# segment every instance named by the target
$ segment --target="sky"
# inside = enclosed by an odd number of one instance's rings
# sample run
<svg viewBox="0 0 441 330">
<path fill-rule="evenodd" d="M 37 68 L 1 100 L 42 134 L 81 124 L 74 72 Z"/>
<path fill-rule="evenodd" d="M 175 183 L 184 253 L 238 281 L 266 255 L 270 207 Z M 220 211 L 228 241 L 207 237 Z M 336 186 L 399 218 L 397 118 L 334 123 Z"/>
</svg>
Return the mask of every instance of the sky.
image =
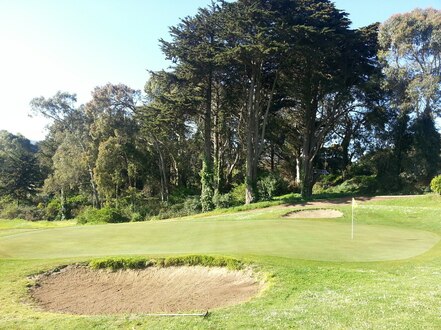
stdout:
<svg viewBox="0 0 441 330">
<path fill-rule="evenodd" d="M 30 117 L 29 102 L 36 96 L 52 97 L 59 90 L 77 94 L 79 104 L 87 102 L 94 87 L 104 85 L 109 82 L 115 84 L 122 83 L 141 91 L 148 77 L 148 70 L 161 70 L 169 66 L 160 50 L 158 40 L 162 38 L 167 39 L 169 27 L 179 23 L 180 18 L 195 14 L 198 8 L 207 6 L 212 0 L 0 0 L 0 128 L 15 134 L 19 133 L 34 141 L 43 140 L 46 133 L 45 127 L 49 122 L 43 118 L 36 116 Z M 393 14 L 407 12 L 415 8 L 423 8 L 432 7 L 441 10 L 441 0 L 335 0 L 336 7 L 347 12 L 355 28 L 377 22 L 383 22 Z"/>
</svg>

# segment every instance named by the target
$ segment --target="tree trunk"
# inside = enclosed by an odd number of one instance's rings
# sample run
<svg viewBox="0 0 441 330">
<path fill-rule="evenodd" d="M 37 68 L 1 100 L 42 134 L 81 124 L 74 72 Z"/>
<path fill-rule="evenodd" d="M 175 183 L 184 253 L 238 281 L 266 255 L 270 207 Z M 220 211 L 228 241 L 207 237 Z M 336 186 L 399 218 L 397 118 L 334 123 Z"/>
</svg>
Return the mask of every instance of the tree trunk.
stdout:
<svg viewBox="0 0 441 330">
<path fill-rule="evenodd" d="M 312 190 L 314 182 L 313 173 L 313 161 L 317 151 L 318 150 L 315 139 L 316 131 L 316 122 L 317 106 L 318 104 L 317 99 L 313 99 L 313 101 L 305 107 L 304 114 L 305 129 L 303 135 L 304 137 L 302 153 L 302 171 L 301 190 L 302 198 L 306 199 L 310 199 L 312 196 Z"/>
<path fill-rule="evenodd" d="M 255 175 L 254 171 L 255 157 L 255 145 L 253 139 L 256 134 L 256 115 L 255 113 L 257 104 L 256 103 L 256 70 L 253 66 L 253 72 L 248 94 L 247 110 L 246 123 L 246 180 L 245 203 L 250 204 L 254 202 L 256 197 L 255 194 Z"/>
<path fill-rule="evenodd" d="M 210 71 L 207 79 L 206 102 L 205 106 L 204 119 L 204 144 L 203 161 L 201 175 L 201 197 L 202 211 L 206 212 L 211 210 L 214 208 L 213 201 L 213 185 L 214 179 L 213 170 L 212 147 L 211 135 L 212 135 L 211 115 L 212 113 L 212 72 Z"/>
<path fill-rule="evenodd" d="M 296 159 L 296 173 L 295 182 L 297 186 L 300 186 L 301 182 L 301 160 L 299 156 L 297 156 Z"/>
<path fill-rule="evenodd" d="M 313 162 L 310 156 L 311 155 L 304 155 L 303 160 L 302 167 L 302 171 L 303 177 L 301 183 L 301 192 L 302 198 L 306 199 L 310 199 L 312 196 L 312 191 L 314 182 L 313 171 Z"/>
<path fill-rule="evenodd" d="M 267 120 L 278 78 L 278 72 L 276 72 L 273 83 L 268 95 L 268 99 L 265 108 L 262 93 L 263 89 L 262 82 L 262 71 L 263 69 L 261 61 L 253 64 L 252 73 L 247 104 L 246 129 L 246 148 L 247 152 L 246 161 L 246 192 L 245 197 L 246 205 L 256 201 L 257 172 L 260 156 L 263 151 Z"/>
<path fill-rule="evenodd" d="M 166 171 L 166 167 L 162 151 L 159 144 L 158 140 L 154 137 L 153 139 L 155 148 L 158 153 L 159 158 L 159 162 L 158 163 L 160 172 L 161 192 L 161 199 L 163 202 L 168 200 L 169 191 L 168 190 L 168 184 Z"/>
</svg>

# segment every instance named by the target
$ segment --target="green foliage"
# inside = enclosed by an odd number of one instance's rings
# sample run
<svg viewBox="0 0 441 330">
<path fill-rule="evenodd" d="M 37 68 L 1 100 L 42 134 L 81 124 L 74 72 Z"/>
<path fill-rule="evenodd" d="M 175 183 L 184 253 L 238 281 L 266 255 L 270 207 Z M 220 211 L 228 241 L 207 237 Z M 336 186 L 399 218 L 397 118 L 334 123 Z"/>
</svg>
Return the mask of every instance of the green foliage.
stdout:
<svg viewBox="0 0 441 330">
<path fill-rule="evenodd" d="M 186 216 L 195 214 L 200 213 L 202 208 L 199 196 L 189 196 L 182 202 L 177 204 L 163 203 L 161 207 L 156 214 L 151 214 L 151 219 L 155 220 L 156 219 L 166 219 Z"/>
<path fill-rule="evenodd" d="M 276 193 L 279 189 L 279 184 L 280 186 L 278 179 L 275 175 L 268 175 L 259 180 L 257 184 L 258 194 L 260 200 L 271 200 L 275 197 Z"/>
<path fill-rule="evenodd" d="M 60 215 L 61 208 L 61 204 L 59 199 L 58 198 L 54 198 L 49 202 L 45 208 L 45 213 L 47 221 L 48 220 L 56 220 L 60 219 L 61 213 Z"/>
<path fill-rule="evenodd" d="M 201 176 L 201 182 L 202 186 L 200 199 L 203 212 L 208 212 L 214 208 L 213 199 L 214 192 L 213 187 L 213 173 L 212 168 L 208 168 L 207 162 L 204 161 L 202 169 L 200 174 Z"/>
<path fill-rule="evenodd" d="M 426 9 L 415 9 L 411 12 L 394 15 L 381 25 L 378 39 L 381 47 L 378 58 L 383 61 L 386 85 L 393 97 L 394 104 L 402 111 L 410 111 L 415 112 L 417 116 L 424 114 L 439 113 L 441 109 L 441 95 L 438 90 L 441 77 L 441 61 L 434 61 L 441 52 L 441 44 L 439 40 L 441 33 L 441 11 L 433 8 Z"/>
<path fill-rule="evenodd" d="M 23 201 L 30 200 L 30 197 L 35 194 L 38 187 L 41 186 L 42 180 L 39 167 L 36 156 L 37 151 L 37 147 L 32 144 L 28 139 L 20 135 L 15 135 L 1 129 L 0 134 L 0 196 L 10 195 L 16 200 Z"/>
<path fill-rule="evenodd" d="M 66 199 L 64 207 L 65 207 L 65 215 L 68 219 L 77 217 L 88 203 L 88 198 L 83 195 L 76 195 Z M 60 198 L 54 198 L 49 201 L 44 209 L 45 215 L 47 220 L 61 220 L 62 216 L 61 203 Z"/>
<path fill-rule="evenodd" d="M 232 204 L 232 197 L 230 193 L 225 194 L 215 193 L 214 197 L 213 198 L 213 202 L 215 206 L 217 209 L 222 208 L 229 208 Z"/>
<path fill-rule="evenodd" d="M 32 221 L 42 220 L 45 216 L 43 210 L 35 206 L 31 205 L 22 205 L 15 203 L 10 203 L 2 206 L 0 210 L 0 218 L 9 219 L 20 219 Z"/>
<path fill-rule="evenodd" d="M 378 181 L 376 176 L 374 175 L 369 176 L 365 175 L 361 175 L 359 176 L 355 176 L 345 181 L 338 185 L 324 188 L 323 183 L 319 183 L 314 186 L 314 194 L 345 194 L 343 195 L 351 194 L 366 194 L 370 195 L 375 193 L 378 188 Z"/>
<path fill-rule="evenodd" d="M 431 180 L 430 187 L 432 191 L 437 193 L 441 195 L 441 175 L 438 175 Z"/>
<path fill-rule="evenodd" d="M 108 207 L 104 207 L 100 209 L 90 208 L 92 207 L 86 207 L 83 211 L 77 218 L 78 224 L 88 224 L 111 223 L 118 223 L 127 222 L 131 220 L 126 216 L 119 210 L 114 208 Z"/>
<path fill-rule="evenodd" d="M 112 270 L 141 269 L 154 266 L 159 267 L 188 266 L 220 267 L 225 267 L 231 270 L 241 270 L 245 264 L 239 260 L 233 258 L 221 256 L 191 255 L 186 256 L 172 257 L 148 259 L 143 257 L 121 258 L 110 258 L 96 259 L 89 262 L 89 266 L 94 269 L 108 269 Z"/>
<path fill-rule="evenodd" d="M 231 197 L 232 205 L 241 205 L 245 204 L 245 198 L 246 184 L 244 183 L 237 185 L 232 189 L 230 193 Z"/>
</svg>

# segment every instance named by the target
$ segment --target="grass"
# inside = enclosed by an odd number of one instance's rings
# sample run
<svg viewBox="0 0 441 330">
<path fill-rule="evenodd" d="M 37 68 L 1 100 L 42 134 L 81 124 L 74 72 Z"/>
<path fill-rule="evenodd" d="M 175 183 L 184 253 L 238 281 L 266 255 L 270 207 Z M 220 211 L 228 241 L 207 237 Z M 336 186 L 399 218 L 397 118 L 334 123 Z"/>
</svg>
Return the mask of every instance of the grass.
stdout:
<svg viewBox="0 0 441 330">
<path fill-rule="evenodd" d="M 305 220 L 281 219 L 280 215 L 296 208 L 269 208 L 238 213 L 227 213 L 189 220 L 63 228 L 41 229 L 0 237 L 0 320 L 0 329 L 74 329 L 138 329 L 151 328 L 170 329 L 181 328 L 204 329 L 283 329 L 290 328 L 315 329 L 441 329 L 441 244 L 437 241 L 441 232 L 441 196 L 426 196 L 413 198 L 364 203 L 356 209 L 356 242 L 350 242 L 347 237 L 350 233 L 348 206 L 336 207 L 345 213 L 345 218 L 324 220 Z M 138 315 L 104 316 L 77 316 L 43 312 L 35 308 L 26 298 L 27 275 L 63 264 L 88 260 L 93 257 L 102 255 L 148 257 L 177 255 L 187 253 L 202 253 L 214 255 L 228 255 L 255 264 L 269 276 L 269 288 L 260 296 L 244 304 L 213 311 L 208 318 L 161 318 Z"/>
<path fill-rule="evenodd" d="M 243 268 L 243 264 L 240 260 L 227 257 L 199 255 L 188 255 L 186 256 L 159 258 L 151 258 L 141 257 L 129 258 L 125 257 L 96 259 L 90 261 L 89 266 L 93 269 L 109 269 L 113 271 L 124 269 L 143 269 L 149 267 L 161 267 L 184 266 L 193 266 L 216 267 L 225 267 L 231 270 L 239 270 Z"/>
<path fill-rule="evenodd" d="M 73 226 L 77 223 L 73 220 L 67 221 L 29 221 L 18 219 L 10 220 L 6 220 L 0 219 L 0 237 L 5 236 L 14 235 L 20 233 L 29 232 L 41 229 L 58 228 Z"/>
</svg>

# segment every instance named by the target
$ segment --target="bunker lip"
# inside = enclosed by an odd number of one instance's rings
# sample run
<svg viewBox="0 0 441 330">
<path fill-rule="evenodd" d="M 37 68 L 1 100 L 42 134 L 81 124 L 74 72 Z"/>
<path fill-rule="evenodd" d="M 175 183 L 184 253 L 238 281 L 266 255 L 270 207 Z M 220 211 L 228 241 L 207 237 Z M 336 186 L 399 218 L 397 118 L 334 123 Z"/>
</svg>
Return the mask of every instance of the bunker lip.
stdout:
<svg viewBox="0 0 441 330">
<path fill-rule="evenodd" d="M 160 268 L 156 267 L 150 267 L 140 270 L 126 270 L 112 271 L 103 269 L 99 270 L 93 270 L 86 266 L 71 265 L 59 270 L 46 273 L 38 276 L 35 285 L 30 288 L 30 295 L 38 306 L 45 311 L 83 315 L 132 314 L 166 314 L 196 312 L 203 312 L 213 309 L 235 305 L 249 300 L 260 292 L 264 284 L 258 280 L 250 269 L 234 271 L 218 267 L 186 266 Z"/>
<path fill-rule="evenodd" d="M 332 209 L 299 209 L 301 210 L 296 210 L 285 215 L 284 217 L 289 218 L 307 219 L 308 218 L 338 218 L 343 217 L 343 213 L 340 211 Z"/>
</svg>

